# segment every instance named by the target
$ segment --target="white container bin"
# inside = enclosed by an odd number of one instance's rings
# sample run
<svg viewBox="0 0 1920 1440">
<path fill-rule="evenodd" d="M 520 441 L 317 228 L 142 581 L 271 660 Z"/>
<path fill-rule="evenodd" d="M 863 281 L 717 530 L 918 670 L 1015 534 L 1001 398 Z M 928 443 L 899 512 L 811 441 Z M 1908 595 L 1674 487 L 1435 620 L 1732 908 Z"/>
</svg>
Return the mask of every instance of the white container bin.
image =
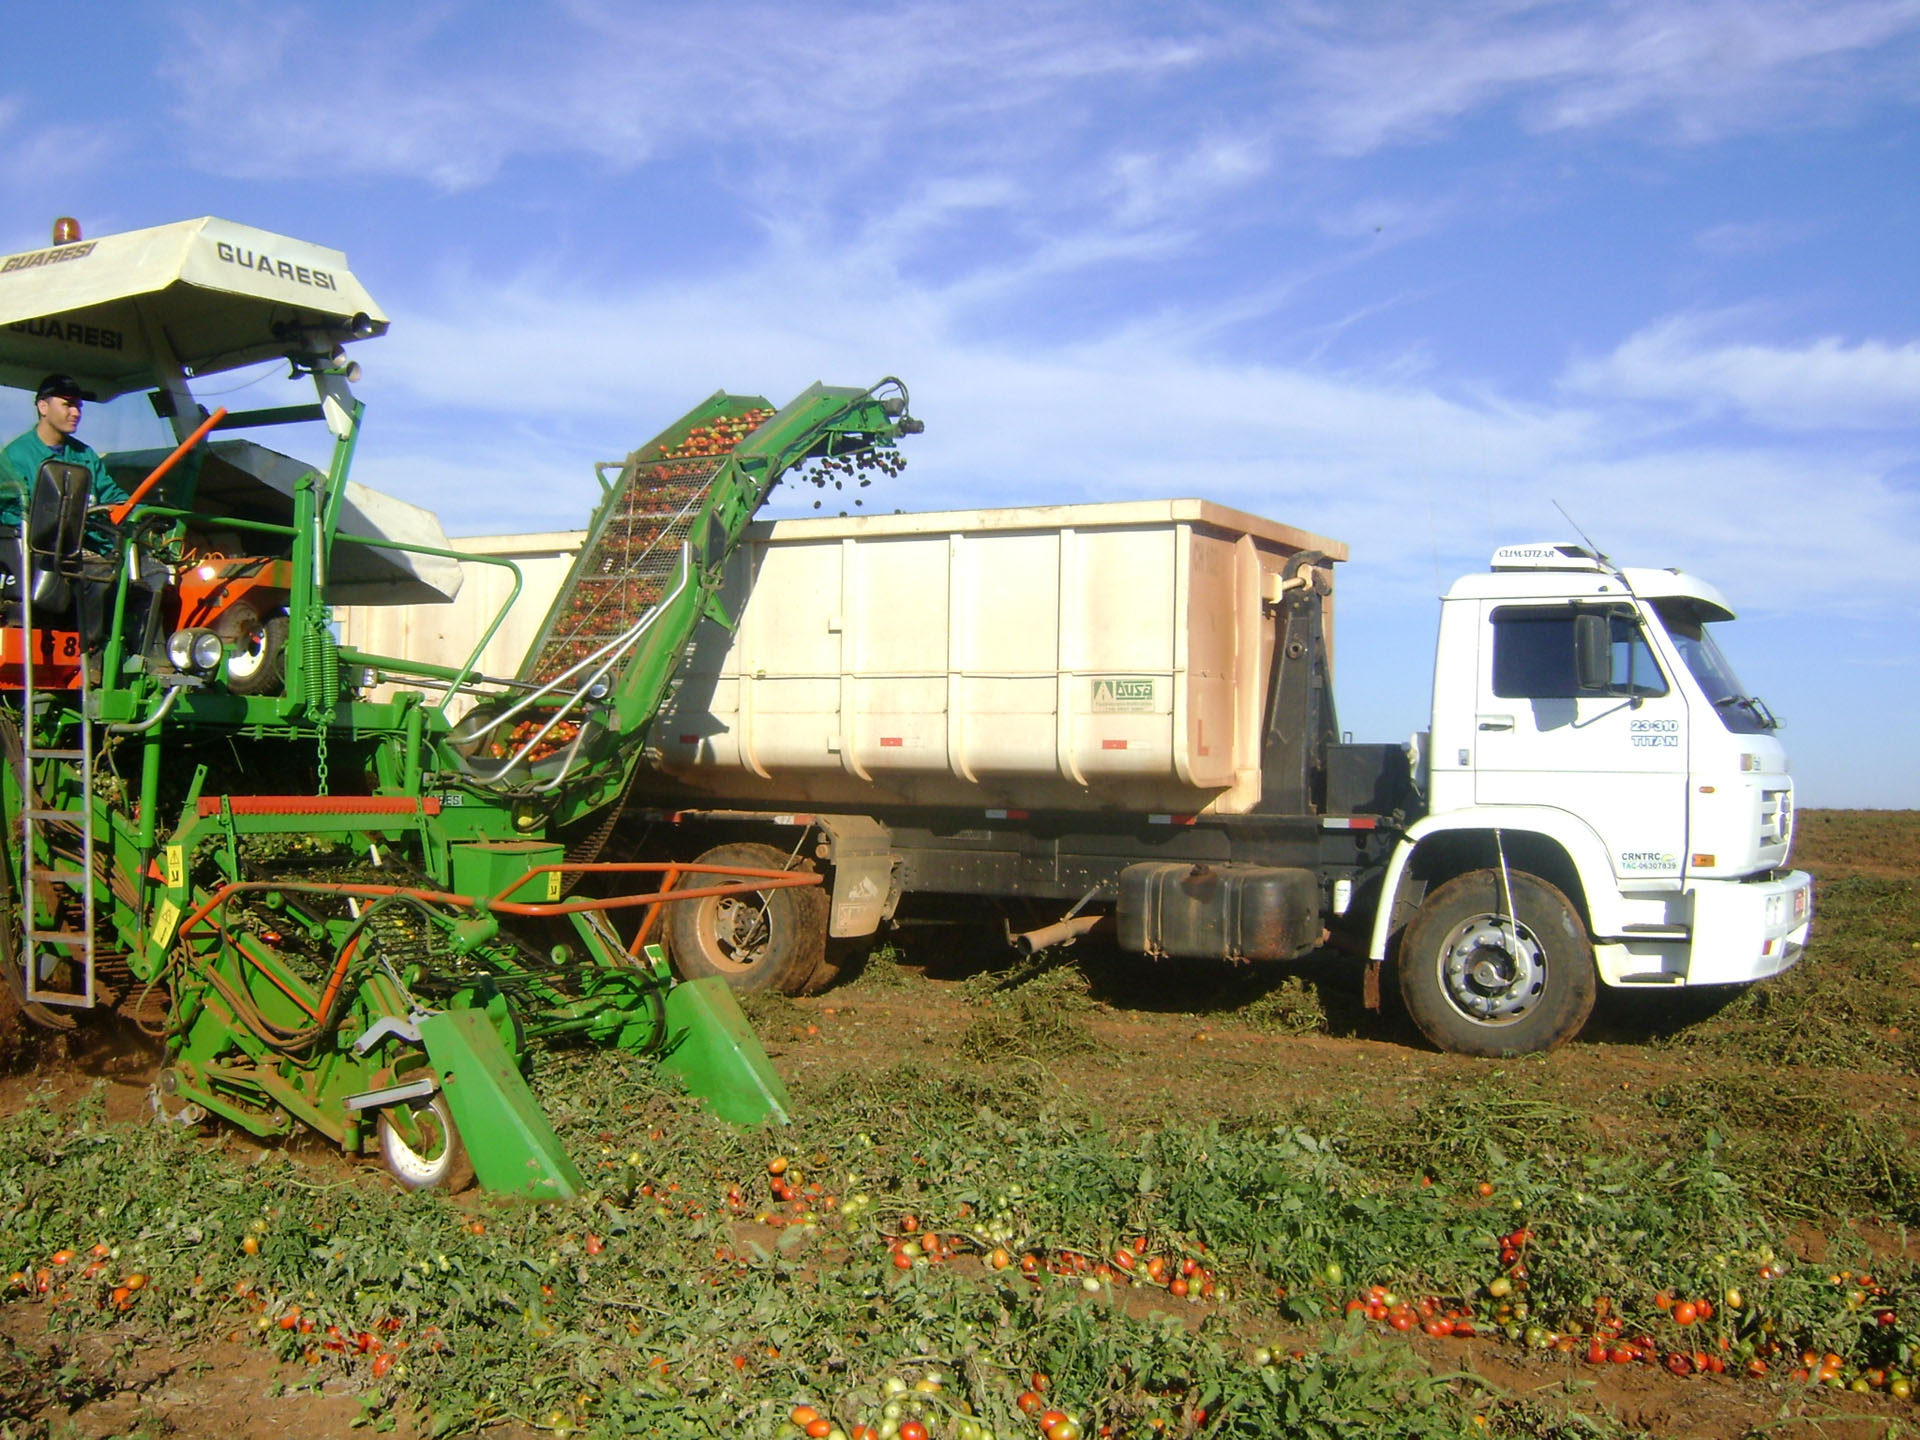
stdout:
<svg viewBox="0 0 1920 1440">
<path fill-rule="evenodd" d="M 1258 803 L 1260 730 L 1274 625 L 1263 613 L 1288 558 L 1306 549 L 1344 560 L 1340 543 L 1201 500 L 1173 500 L 776 522 L 753 527 L 731 563 L 721 598 L 738 629 L 705 623 L 648 743 L 651 765 L 723 803 L 792 803 L 819 809 L 920 805 L 1243 813 Z"/>
</svg>

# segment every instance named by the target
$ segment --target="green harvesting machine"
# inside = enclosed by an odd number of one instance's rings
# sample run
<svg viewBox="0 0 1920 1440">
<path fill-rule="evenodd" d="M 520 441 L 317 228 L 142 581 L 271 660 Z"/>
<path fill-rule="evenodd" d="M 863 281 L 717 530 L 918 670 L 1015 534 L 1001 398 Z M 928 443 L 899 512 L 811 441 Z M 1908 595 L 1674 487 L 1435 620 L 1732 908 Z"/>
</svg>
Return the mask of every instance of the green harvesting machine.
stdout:
<svg viewBox="0 0 1920 1440">
<path fill-rule="evenodd" d="M 723 564 L 774 485 L 898 465 L 895 441 L 919 430 L 898 381 L 861 389 L 815 386 L 779 409 L 759 397 L 717 394 L 619 466 L 592 521 L 591 574 L 577 567 L 521 674 L 488 676 L 475 663 L 520 589 L 511 561 L 452 550 L 431 514 L 348 481 L 363 414 L 346 348 L 388 327 L 339 252 L 212 218 L 88 240 L 58 226 L 50 248 L 0 258 L 0 384 L 28 389 L 57 372 L 104 398 L 146 392 L 179 443 L 170 450 L 108 457 L 130 500 L 95 506 L 84 468 L 55 458 L 13 482 L 21 500 L 18 535 L 0 531 L 0 952 L 12 1002 L 33 1023 L 70 1030 L 88 1013 L 119 1015 L 165 1047 L 155 1102 L 175 1119 L 219 1119 L 266 1138 L 306 1125 L 353 1153 L 374 1151 L 407 1187 L 461 1184 L 559 1199 L 583 1183 L 524 1080 L 538 1045 L 588 1040 L 652 1055 L 722 1116 L 744 1124 L 785 1117 L 786 1094 L 722 980 L 673 981 L 643 922 L 660 905 L 818 884 L 815 874 L 599 861 L 646 736 L 700 620 L 727 621 L 715 597 Z M 426 664 L 343 649 L 330 623 L 330 605 L 450 598 L 466 561 L 512 570 L 509 599 L 465 663 Z M 199 406 L 190 380 L 268 361 L 312 382 L 314 402 L 232 414 Z M 324 471 L 228 432 L 302 422 L 324 424 L 332 444 Z"/>
</svg>

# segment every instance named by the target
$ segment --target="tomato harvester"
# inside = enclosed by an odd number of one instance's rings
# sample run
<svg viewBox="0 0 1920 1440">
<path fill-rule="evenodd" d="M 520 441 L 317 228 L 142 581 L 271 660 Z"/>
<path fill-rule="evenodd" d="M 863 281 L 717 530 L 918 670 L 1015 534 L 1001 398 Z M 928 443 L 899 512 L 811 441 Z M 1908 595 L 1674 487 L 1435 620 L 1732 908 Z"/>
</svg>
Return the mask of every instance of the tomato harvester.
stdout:
<svg viewBox="0 0 1920 1440">
<path fill-rule="evenodd" d="M 716 394 L 616 467 L 605 466 L 593 531 L 604 574 L 573 579 L 542 631 L 541 668 L 514 678 L 479 674 L 476 660 L 521 589 L 512 561 L 450 549 L 432 516 L 347 480 L 364 416 L 346 346 L 384 333 L 388 323 L 335 251 L 206 218 L 0 259 L 0 383 L 31 388 L 45 372 L 67 372 L 104 398 L 145 391 L 180 443 L 172 451 L 112 458 L 135 500 L 89 511 L 84 470 L 50 461 L 33 480 L 0 629 L 0 754 L 4 755 L 0 936 L 8 981 L 30 1020 L 65 1030 L 87 1013 L 117 1012 L 164 1044 L 156 1104 L 189 1122 L 214 1117 L 266 1138 L 308 1126 L 353 1153 L 374 1149 L 408 1186 L 454 1183 L 467 1167 L 485 1188 L 557 1199 L 584 1184 L 524 1079 L 537 1043 L 584 1039 L 649 1054 L 730 1121 L 784 1119 L 787 1094 L 721 978 L 674 982 L 644 920 L 661 904 L 819 883 L 814 873 L 596 861 L 647 734 L 697 625 L 729 622 L 714 596 L 724 562 L 775 483 L 897 465 L 894 441 L 918 430 L 898 381 L 863 390 L 815 385 L 778 410 L 760 397 Z M 464 563 L 502 567 L 509 594 L 467 662 L 443 666 L 344 650 L 330 626 L 330 604 L 450 596 Z M 314 386 L 313 403 L 235 413 L 201 408 L 190 381 L 276 359 Z M 332 449 L 324 471 L 223 431 L 324 423 Z"/>
</svg>

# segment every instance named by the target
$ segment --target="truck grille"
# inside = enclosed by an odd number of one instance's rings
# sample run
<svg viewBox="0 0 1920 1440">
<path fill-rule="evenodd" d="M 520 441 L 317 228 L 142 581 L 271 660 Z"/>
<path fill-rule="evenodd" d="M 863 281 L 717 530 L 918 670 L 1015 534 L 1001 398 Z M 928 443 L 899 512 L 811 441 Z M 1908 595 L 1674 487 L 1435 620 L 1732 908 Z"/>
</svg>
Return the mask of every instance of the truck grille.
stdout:
<svg viewBox="0 0 1920 1440">
<path fill-rule="evenodd" d="M 1783 789 L 1761 791 L 1760 839 L 1762 844 L 1789 844 L 1792 836 L 1793 814 L 1792 791 Z"/>
</svg>

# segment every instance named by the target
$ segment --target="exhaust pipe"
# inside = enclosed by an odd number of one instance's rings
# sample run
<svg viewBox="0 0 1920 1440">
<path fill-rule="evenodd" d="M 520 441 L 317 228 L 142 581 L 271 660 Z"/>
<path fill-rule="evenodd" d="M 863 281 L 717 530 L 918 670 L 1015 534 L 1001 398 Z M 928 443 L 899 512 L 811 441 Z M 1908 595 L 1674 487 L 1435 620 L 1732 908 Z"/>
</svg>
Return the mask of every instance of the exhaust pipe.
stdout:
<svg viewBox="0 0 1920 1440">
<path fill-rule="evenodd" d="M 1049 926 L 1008 936 L 1010 943 L 1020 954 L 1029 955 L 1057 945 L 1070 945 L 1105 919 L 1105 915 L 1081 915 L 1068 918 Z"/>
</svg>

